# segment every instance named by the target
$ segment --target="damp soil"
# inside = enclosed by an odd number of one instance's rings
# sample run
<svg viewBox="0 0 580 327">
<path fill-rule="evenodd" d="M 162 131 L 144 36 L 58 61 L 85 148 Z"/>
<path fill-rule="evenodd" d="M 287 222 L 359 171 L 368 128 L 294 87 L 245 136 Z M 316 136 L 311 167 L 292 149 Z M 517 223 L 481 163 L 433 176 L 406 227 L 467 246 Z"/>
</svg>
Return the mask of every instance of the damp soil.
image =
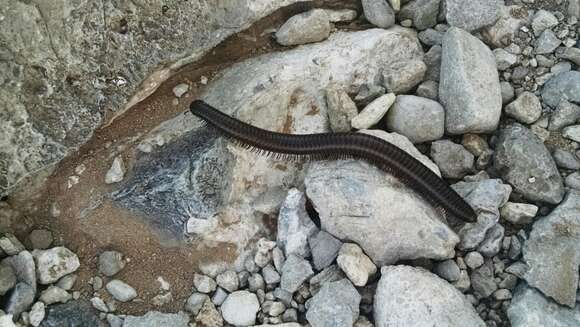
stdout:
<svg viewBox="0 0 580 327">
<path fill-rule="evenodd" d="M 11 224 L 15 234 L 23 240 L 33 229 L 44 228 L 51 230 L 55 239 L 54 244 L 68 247 L 78 255 L 81 263 L 73 290 L 80 291 L 83 297 L 92 297 L 95 292 L 105 300 L 110 298 L 105 290 L 94 291 L 89 282 L 92 277 L 99 276 L 97 266 L 98 255 L 107 250 L 116 250 L 124 254 L 129 261 L 124 269 L 114 277 L 127 282 L 137 290 L 138 300 L 127 303 L 117 303 L 117 312 L 125 314 L 142 314 L 150 310 L 176 312 L 183 309 L 184 303 L 193 290 L 193 276 L 200 264 L 221 261 L 230 262 L 234 260 L 238 250 L 234 244 L 225 243 L 209 245 L 197 242 L 169 244 L 167 236 L 149 226 L 143 217 L 114 205 L 106 196 L 115 188 L 104 183 L 104 177 L 115 155 L 121 155 L 130 173 L 135 158 L 135 146 L 143 136 L 162 122 L 173 118 L 187 110 L 188 104 L 204 91 L 204 86 L 200 81 L 204 75 L 210 81 L 221 70 L 237 62 L 262 54 L 289 49 L 276 44 L 272 38 L 272 32 L 291 16 L 315 7 L 356 9 L 361 12 L 355 1 L 344 1 L 332 0 L 296 4 L 279 10 L 255 23 L 248 29 L 230 37 L 197 62 L 183 67 L 161 85 L 153 94 L 111 121 L 112 114 L 105 118 L 105 123 L 84 146 L 61 162 L 36 195 L 9 197 L 8 201 L 12 207 L 20 210 L 22 215 Z M 157 295 L 161 294 L 158 276 L 170 283 L 173 301 L 160 307 L 154 306 L 150 301 Z M 172 91 L 175 85 L 186 83 L 191 87 L 182 98 L 176 99 Z M 339 30 L 355 30 L 368 28 L 359 22 L 336 26 Z M 265 221 L 270 232 L 275 232 L 275 217 L 268 217 Z M 84 172 L 78 173 L 79 166 L 84 166 Z M 74 181 L 70 176 L 78 176 L 78 182 Z"/>
</svg>

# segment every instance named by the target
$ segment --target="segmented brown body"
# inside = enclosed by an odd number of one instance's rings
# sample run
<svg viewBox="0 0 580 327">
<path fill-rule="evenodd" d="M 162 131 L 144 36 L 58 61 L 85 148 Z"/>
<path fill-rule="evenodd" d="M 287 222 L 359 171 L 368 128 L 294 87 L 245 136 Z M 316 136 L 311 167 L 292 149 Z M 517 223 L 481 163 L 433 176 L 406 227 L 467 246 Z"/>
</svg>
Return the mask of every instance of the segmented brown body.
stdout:
<svg viewBox="0 0 580 327">
<path fill-rule="evenodd" d="M 268 153 L 280 154 L 290 157 L 303 157 L 316 160 L 329 160 L 343 158 L 361 158 L 387 171 L 399 179 L 406 185 L 417 192 L 436 206 L 440 206 L 447 212 L 463 220 L 472 222 L 476 220 L 476 213 L 448 184 L 420 162 L 404 151 L 392 144 L 371 135 L 360 133 L 323 133 L 298 135 L 273 132 L 258 128 L 240 121 L 225 114 L 200 100 L 191 102 L 190 111 L 216 129 L 223 135 L 248 148 L 258 149 Z"/>
</svg>

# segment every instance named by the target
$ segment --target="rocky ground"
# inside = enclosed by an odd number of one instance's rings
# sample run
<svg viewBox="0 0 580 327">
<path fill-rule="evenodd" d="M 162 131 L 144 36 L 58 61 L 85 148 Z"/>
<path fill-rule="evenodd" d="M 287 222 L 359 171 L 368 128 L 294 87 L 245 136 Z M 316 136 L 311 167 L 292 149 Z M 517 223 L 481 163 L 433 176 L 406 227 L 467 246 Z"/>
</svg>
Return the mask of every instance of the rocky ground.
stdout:
<svg viewBox="0 0 580 327">
<path fill-rule="evenodd" d="M 239 17 L 225 9 L 218 16 L 234 25 L 213 25 L 215 39 L 202 38 L 198 45 L 210 53 L 184 56 L 192 63 L 148 75 L 142 70 L 131 70 L 130 88 L 114 92 L 112 108 L 88 107 L 89 115 L 74 109 L 107 93 L 105 88 L 91 90 L 98 95 L 75 98 L 62 114 L 66 119 L 23 114 L 32 103 L 44 108 L 74 89 L 74 82 L 63 92 L 17 82 L 31 77 L 17 74 L 3 80 L 17 93 L 0 95 L 15 104 L 0 124 L 8 142 L 1 142 L 0 191 L 7 195 L 0 201 L 0 265 L 1 327 L 24 326 L 312 326 L 579 326 L 580 204 L 580 3 L 576 0 L 467 1 L 457 0 L 364 0 L 360 3 L 315 2 L 276 11 L 270 4 L 253 7 Z M 262 157 L 223 140 L 185 110 L 193 98 L 200 98 L 225 112 L 261 128 L 293 134 L 359 130 L 387 140 L 411 154 L 449 183 L 479 213 L 476 223 L 466 223 L 444 215 L 388 173 L 359 160 L 304 162 Z M 141 23 L 145 39 L 115 36 L 118 43 L 147 44 L 140 56 L 146 56 L 157 28 Z M 13 186 L 32 171 L 59 161 L 36 186 Z M 60 63 L 53 62 L 44 77 L 49 85 L 61 76 Z M 87 129 L 70 137 L 71 120 Z M 149 60 L 172 60 L 159 48 Z M 37 92 L 25 101 L 12 96 L 33 89 Z M 9 64 L 19 51 L 0 52 Z M 24 5 L 7 7 L 18 14 L 30 9 Z M 76 55 L 65 48 L 56 52 L 64 57 Z M 47 121 L 53 127 L 43 130 L 38 123 Z M 218 43 L 233 33 L 238 33 L 210 51 Z M 162 13 L 171 16 L 173 8 L 168 6 Z M 138 88 L 134 80 L 147 80 Z"/>
</svg>

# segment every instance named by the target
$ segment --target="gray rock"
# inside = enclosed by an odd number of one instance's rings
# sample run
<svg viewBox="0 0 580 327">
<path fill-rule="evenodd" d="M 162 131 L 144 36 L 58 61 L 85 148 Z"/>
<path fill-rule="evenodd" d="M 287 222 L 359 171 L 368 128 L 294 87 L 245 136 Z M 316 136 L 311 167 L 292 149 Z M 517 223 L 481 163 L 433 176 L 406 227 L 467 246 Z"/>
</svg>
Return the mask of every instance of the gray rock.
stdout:
<svg viewBox="0 0 580 327">
<path fill-rule="evenodd" d="M 327 283 L 323 285 L 318 293 L 312 298 L 310 306 L 306 314 L 306 318 L 312 327 L 345 327 L 352 326 L 359 316 L 359 306 L 361 297 L 353 285 L 346 279 Z"/>
<path fill-rule="evenodd" d="M 376 167 L 358 160 L 341 160 L 330 162 L 316 162 L 310 166 L 305 180 L 306 192 L 320 218 L 322 229 L 342 240 L 357 243 L 372 260 L 378 265 L 393 263 L 399 260 L 422 258 L 445 259 L 453 256 L 455 246 L 459 240 L 453 231 L 439 220 L 437 212 L 410 189 L 401 186 L 400 182 Z M 416 150 L 406 138 L 394 133 L 390 134 L 380 131 L 366 131 L 399 147 L 419 160 L 437 174 L 438 170 L 434 164 Z"/>
<path fill-rule="evenodd" d="M 231 270 L 228 270 L 218 275 L 216 278 L 217 285 L 218 285 L 222 288 L 230 292 L 236 291 L 239 287 L 239 282 L 238 277 L 236 272 Z"/>
<path fill-rule="evenodd" d="M 310 288 L 312 294 L 316 294 L 322 286 L 327 283 L 342 280 L 346 277 L 340 268 L 335 264 L 326 268 L 316 275 L 311 278 L 309 282 Z"/>
<path fill-rule="evenodd" d="M 7 314 L 11 314 L 17 319 L 23 312 L 27 311 L 34 302 L 36 293 L 35 285 L 34 287 L 24 282 L 18 282 L 13 289 L 7 302 L 4 306 L 3 309 Z"/>
<path fill-rule="evenodd" d="M 483 28 L 482 35 L 487 44 L 491 45 L 494 47 L 504 47 L 514 39 L 514 35 L 516 35 L 520 28 L 529 22 L 530 18 L 527 8 L 516 5 L 510 6 L 501 6 L 500 13 L 500 17 L 496 22 L 496 23 L 488 27 Z"/>
<path fill-rule="evenodd" d="M 109 311 L 109 309 L 105 302 L 99 297 L 96 297 L 91 298 L 90 301 L 94 308 L 101 312 L 105 312 L 105 313 Z"/>
<path fill-rule="evenodd" d="M 497 127 L 501 113 L 502 101 L 498 74 L 494 56 L 487 46 L 479 40 L 463 30 L 456 28 L 450 28 L 445 35 L 443 41 L 443 51 L 441 65 L 441 74 L 439 90 L 439 97 L 446 110 L 446 131 L 451 134 L 462 134 L 467 132 L 482 133 L 494 131 Z M 457 1 L 459 3 L 473 3 L 471 2 Z"/>
<path fill-rule="evenodd" d="M 338 255 L 338 253 L 343 243 L 330 234 L 324 231 L 323 230 L 309 238 L 309 243 L 312 254 L 313 265 L 316 270 L 321 270 L 331 265 Z"/>
<path fill-rule="evenodd" d="M 137 297 L 137 293 L 135 289 L 126 283 L 122 281 L 118 280 L 112 280 L 106 284 L 106 288 L 109 293 L 117 300 L 121 302 L 126 302 L 130 301 L 136 297 Z"/>
<path fill-rule="evenodd" d="M 396 97 L 393 93 L 389 93 L 379 97 L 374 100 L 369 104 L 356 116 L 351 120 L 351 124 L 353 128 L 360 129 L 366 129 L 371 127 L 379 122 L 391 107 L 395 101 Z"/>
<path fill-rule="evenodd" d="M 0 249 L 6 254 L 10 256 L 15 255 L 25 250 L 25 248 L 23 244 L 14 235 L 9 233 L 5 233 L 1 238 L 0 236 Z"/>
<path fill-rule="evenodd" d="M 577 122 L 580 118 L 580 107 L 565 100 L 560 101 L 555 110 L 551 113 L 548 129 L 550 131 L 558 131 L 565 127 L 573 124 Z"/>
<path fill-rule="evenodd" d="M 421 60 L 409 60 L 392 64 L 389 68 L 383 72 L 383 77 L 384 85 L 387 91 L 388 92 L 398 94 L 404 93 L 409 91 L 423 81 L 427 70 L 426 64 Z"/>
<path fill-rule="evenodd" d="M 538 10 L 533 17 L 531 25 L 535 35 L 538 36 L 547 29 L 550 29 L 558 24 L 558 20 L 551 12 L 544 10 Z"/>
<path fill-rule="evenodd" d="M 216 288 L 217 285 L 215 281 L 210 277 L 196 273 L 195 275 L 194 273 L 194 285 L 197 291 L 206 294 L 213 292 Z"/>
<path fill-rule="evenodd" d="M 551 156 L 541 140 L 528 129 L 518 124 L 513 124 L 501 130 L 497 143 L 494 159 L 494 166 L 500 174 L 504 180 L 513 186 L 515 191 L 519 193 L 529 200 L 534 201 L 540 201 L 555 204 L 560 202 L 564 194 L 564 190 L 561 177 Z"/>
<path fill-rule="evenodd" d="M 280 248 L 276 247 L 272 250 L 272 259 L 274 266 L 275 267 L 277 271 L 281 271 L 283 265 L 285 260 L 285 257 L 283 252 Z M 310 238 L 309 240 L 309 245 L 310 243 Z M 309 247 L 312 249 L 312 246 Z"/>
<path fill-rule="evenodd" d="M 496 63 L 498 70 L 502 71 L 506 70 L 511 67 L 517 63 L 518 59 L 516 55 L 512 54 L 505 50 L 501 48 L 493 49 L 493 53 L 495 57 Z"/>
<path fill-rule="evenodd" d="M 471 275 L 471 280 L 473 289 L 476 295 L 481 298 L 486 298 L 490 296 L 498 289 L 497 285 L 494 278 L 494 272 L 493 265 L 491 260 L 487 260 L 482 266 L 474 270 Z"/>
<path fill-rule="evenodd" d="M 499 207 L 503 206 L 508 200 L 512 190 L 511 186 L 507 184 L 503 184 L 501 179 L 487 179 L 477 182 L 459 182 L 452 185 L 455 191 L 461 196 L 478 212 L 487 212 L 496 214 L 499 214 Z"/>
<path fill-rule="evenodd" d="M 50 305 L 56 303 L 65 303 L 72 299 L 72 295 L 66 291 L 56 286 L 50 286 L 41 293 L 39 300 L 43 302 L 47 305 Z"/>
<path fill-rule="evenodd" d="M 499 253 L 501 249 L 505 230 L 503 226 L 499 224 L 496 224 L 489 229 L 486 233 L 485 237 L 482 243 L 478 247 L 477 251 L 487 257 L 492 257 Z"/>
<path fill-rule="evenodd" d="M 403 6 L 398 14 L 400 20 L 409 19 L 413 21 L 413 25 L 416 29 L 420 30 L 424 30 L 430 27 L 434 27 L 437 23 L 437 18 L 439 11 L 440 0 L 415 0 L 409 2 Z"/>
<path fill-rule="evenodd" d="M 473 31 L 494 24 L 499 19 L 501 7 L 503 1 L 497 0 L 476 0 L 472 1 L 452 0 L 445 0 L 446 6 L 446 19 L 449 25 L 461 28 L 468 31 Z"/>
<path fill-rule="evenodd" d="M 422 269 L 398 265 L 400 266 L 386 266 L 381 269 L 382 276 L 378 284 L 374 300 L 374 318 L 376 327 L 397 326 L 431 326 L 435 325 L 464 326 L 485 326 L 472 306 L 460 292 L 448 283 L 435 275 Z"/>
<path fill-rule="evenodd" d="M 314 9 L 294 16 L 289 19 L 278 30 L 275 35 L 277 42 L 286 46 L 303 44 L 321 41 L 329 37 L 331 28 L 329 18 L 325 10 Z"/>
<path fill-rule="evenodd" d="M 301 285 L 309 278 L 314 274 L 309 262 L 306 260 L 293 254 L 289 255 L 286 260 L 286 261 L 282 269 L 281 283 L 281 288 L 291 293 L 296 292 Z"/>
<path fill-rule="evenodd" d="M 431 28 L 429 28 L 425 30 L 418 33 L 418 37 L 420 41 L 424 44 L 428 46 L 441 45 L 443 36 L 443 33 Z"/>
<path fill-rule="evenodd" d="M 493 298 L 497 301 L 503 301 L 508 300 L 512 298 L 512 294 L 510 290 L 506 289 L 498 289 L 492 294 Z"/>
<path fill-rule="evenodd" d="M 552 154 L 553 157 L 557 166 L 561 168 L 567 169 L 574 170 L 580 169 L 580 162 L 576 155 L 568 151 L 557 148 Z"/>
<path fill-rule="evenodd" d="M 576 142 L 580 142 L 580 125 L 573 125 L 571 126 L 565 127 L 562 131 L 562 136 Z"/>
<path fill-rule="evenodd" d="M 116 315 L 108 313 L 106 317 L 110 327 L 122 327 L 123 325 L 124 319 Z"/>
<path fill-rule="evenodd" d="M 507 315 L 513 327 L 541 326 L 546 327 L 575 326 L 580 325 L 580 306 L 576 306 L 575 310 L 560 305 L 543 296 L 539 291 L 522 283 L 517 287 L 510 305 L 507 311 Z"/>
<path fill-rule="evenodd" d="M 52 232 L 48 230 L 44 229 L 35 229 L 30 233 L 29 238 L 31 244 L 33 249 L 47 249 L 52 245 L 53 239 Z"/>
<path fill-rule="evenodd" d="M 308 245 L 308 238 L 317 233 L 317 228 L 308 215 L 305 208 L 306 199 L 304 193 L 296 189 L 290 189 L 286 198 L 281 206 L 278 218 L 277 241 L 278 246 L 283 250 L 286 256 L 293 254 L 303 257 L 310 256 L 310 251 Z"/>
<path fill-rule="evenodd" d="M 573 188 L 577 190 L 580 190 L 580 172 L 576 172 L 571 174 L 566 177 L 565 182 L 566 186 Z"/>
<path fill-rule="evenodd" d="M 60 327 L 64 326 L 71 327 L 101 327 L 102 325 L 99 320 L 98 313 L 87 300 L 77 300 L 75 301 L 70 301 L 64 304 L 53 305 L 46 308 L 46 316 L 40 325 L 40 327 Z"/>
<path fill-rule="evenodd" d="M 324 9 L 326 12 L 329 18 L 330 22 L 344 22 L 351 21 L 357 18 L 358 14 L 356 10 L 348 9 Z"/>
<path fill-rule="evenodd" d="M 431 146 L 431 157 L 439 167 L 443 176 L 442 177 L 459 179 L 472 172 L 474 165 L 474 156 L 461 145 L 448 140 L 434 141 Z"/>
<path fill-rule="evenodd" d="M 341 248 L 337 258 L 337 264 L 349 279 L 355 286 L 361 287 L 366 285 L 369 278 L 377 272 L 377 268 L 367 255 L 362 250 L 357 244 L 351 243 L 344 243 Z"/>
<path fill-rule="evenodd" d="M 8 264 L 4 264 L 4 263 L 0 265 L 0 296 L 2 296 L 8 292 L 10 290 L 16 285 L 17 280 L 14 269 Z"/>
<path fill-rule="evenodd" d="M 119 272 L 124 268 L 126 264 L 123 258 L 122 253 L 115 251 L 105 251 L 99 255 L 98 268 L 100 273 L 101 273 L 108 277 L 112 277 Z"/>
<path fill-rule="evenodd" d="M 450 282 L 454 282 L 460 279 L 460 269 L 454 260 L 447 260 L 436 264 L 433 272 L 440 277 Z"/>
<path fill-rule="evenodd" d="M 247 291 L 236 291 L 229 295 L 221 306 L 221 310 L 224 320 L 232 325 L 241 326 L 255 325 L 256 315 L 260 309 L 260 305 L 257 296 Z"/>
<path fill-rule="evenodd" d="M 209 301 L 209 296 L 205 294 L 194 292 L 187 300 L 184 309 L 188 312 L 194 315 L 194 316 L 198 314 L 202 307 L 205 302 L 205 301 Z"/>
<path fill-rule="evenodd" d="M 538 207 L 536 205 L 524 203 L 518 203 L 508 202 L 501 208 L 500 213 L 502 218 L 511 223 L 517 225 L 525 225 L 531 223 L 536 215 L 538 211 Z"/>
<path fill-rule="evenodd" d="M 484 263 L 484 259 L 482 255 L 478 252 L 474 251 L 466 254 L 464 259 L 467 266 L 472 270 L 481 267 Z"/>
<path fill-rule="evenodd" d="M 364 84 L 359 87 L 358 92 L 355 98 L 356 103 L 361 107 L 365 107 L 373 101 L 379 97 L 385 94 L 386 90 L 383 86 L 375 84 Z"/>
<path fill-rule="evenodd" d="M 545 104 L 546 104 L 553 108 L 556 108 L 562 100 L 576 103 L 580 103 L 580 72 L 576 71 L 571 71 L 558 74 L 549 79 L 544 85 L 542 89 L 542 98 Z"/>
<path fill-rule="evenodd" d="M 569 47 L 564 47 L 557 50 L 556 55 L 559 58 L 573 62 L 575 65 L 580 66 L 580 48 L 573 47 L 567 48 Z"/>
<path fill-rule="evenodd" d="M 23 312 L 27 310 L 33 304 L 37 289 L 36 277 L 36 266 L 33 257 L 29 251 L 22 251 L 18 254 L 7 258 L 2 261 L 1 266 L 10 266 L 13 270 L 15 274 L 17 283 L 9 297 L 3 309 L 7 313 L 11 314 L 17 318 Z"/>
<path fill-rule="evenodd" d="M 567 12 L 571 17 L 580 18 L 580 1 L 576 0 L 570 0 L 569 3 Z"/>
<path fill-rule="evenodd" d="M 386 1 L 382 0 L 362 0 L 362 4 L 365 18 L 372 24 L 378 27 L 384 28 L 388 28 L 395 24 L 395 13 L 391 7 Z"/>
<path fill-rule="evenodd" d="M 263 290 L 265 289 L 265 283 L 264 278 L 259 274 L 255 273 L 250 276 L 248 280 L 249 286 L 249 290 L 253 292 L 255 292 L 260 289 Z"/>
<path fill-rule="evenodd" d="M 535 54 L 546 54 L 553 53 L 556 49 L 561 43 L 557 36 L 550 30 L 545 30 L 536 41 L 535 48 Z"/>
<path fill-rule="evenodd" d="M 438 92 L 439 86 L 438 82 L 427 80 L 419 85 L 417 88 L 416 92 L 417 96 L 424 98 L 430 99 L 436 101 L 438 100 Z"/>
<path fill-rule="evenodd" d="M 438 82 L 440 81 L 441 59 L 442 57 L 442 46 L 436 45 L 431 47 L 424 57 L 424 61 L 427 66 L 427 70 L 425 74 L 425 80 L 428 80 Z"/>
<path fill-rule="evenodd" d="M 571 190 L 566 196 L 563 202 L 547 216 L 536 221 L 533 226 L 530 236 L 523 249 L 523 257 L 529 268 L 525 273 L 524 278 L 530 285 L 538 289 L 544 294 L 554 299 L 559 303 L 573 308 L 576 303 L 576 292 L 578 285 L 580 258 L 580 192 Z"/>
<path fill-rule="evenodd" d="M 224 325 L 222 316 L 213 303 L 209 300 L 204 302 L 204 303 L 199 313 L 195 318 L 196 324 L 202 324 L 206 326 L 213 326 L 220 327 Z"/>
<path fill-rule="evenodd" d="M 148 311 L 145 315 L 141 316 L 126 316 L 124 320 L 123 327 L 164 327 L 168 326 L 175 327 L 188 327 L 190 319 L 188 315 L 182 312 L 176 313 L 163 313 L 156 311 Z"/>
<path fill-rule="evenodd" d="M 262 270 L 262 274 L 264 278 L 264 280 L 268 285 L 272 285 L 276 284 L 280 282 L 280 275 L 272 265 L 266 265 Z"/>
<path fill-rule="evenodd" d="M 500 84 L 501 90 L 502 104 L 506 104 L 510 102 L 515 96 L 515 92 L 513 86 L 508 82 L 501 82 Z"/>
<path fill-rule="evenodd" d="M 445 113 L 444 109 L 438 102 L 428 99 L 410 95 L 399 95 L 391 109 L 388 112 L 386 116 L 386 126 L 389 131 L 396 132 L 405 136 L 414 144 L 440 139 L 444 135 Z"/>
<path fill-rule="evenodd" d="M 530 92 L 522 92 L 515 101 L 506 106 L 505 110 L 507 114 L 522 123 L 530 124 L 536 121 L 540 118 L 542 111 L 542 107 L 539 98 Z"/>
<path fill-rule="evenodd" d="M 349 132 L 352 128 L 350 122 L 358 113 L 357 107 L 353 101 L 344 90 L 335 88 L 328 88 L 326 91 L 326 102 L 328 109 L 328 114 L 330 127 L 333 132 Z"/>
<path fill-rule="evenodd" d="M 76 254 L 64 247 L 56 247 L 46 250 L 35 250 L 33 253 L 36 263 L 38 282 L 41 284 L 48 284 L 53 283 L 62 277 L 75 271 L 79 268 L 80 264 L 79 260 Z"/>
</svg>

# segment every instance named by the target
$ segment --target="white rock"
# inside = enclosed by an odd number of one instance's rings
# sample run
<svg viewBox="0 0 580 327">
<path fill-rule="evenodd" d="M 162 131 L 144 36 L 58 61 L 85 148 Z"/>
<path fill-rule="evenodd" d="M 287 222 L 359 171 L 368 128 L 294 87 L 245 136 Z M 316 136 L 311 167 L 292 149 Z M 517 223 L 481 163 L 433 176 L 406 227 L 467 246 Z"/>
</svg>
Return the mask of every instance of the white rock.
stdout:
<svg viewBox="0 0 580 327">
<path fill-rule="evenodd" d="M 0 316 L 0 327 L 18 327 L 14 324 L 13 319 L 13 315 L 11 314 L 5 314 L 7 315 Z"/>
<path fill-rule="evenodd" d="M 240 326 L 247 326 L 255 324 L 256 315 L 260 309 L 260 305 L 256 296 L 256 295 L 247 291 L 237 291 L 230 294 L 222 304 L 221 309 L 224 320 L 233 325 Z"/>
<path fill-rule="evenodd" d="M 43 320 L 45 316 L 45 305 L 44 303 L 39 301 L 34 304 L 31 309 L 29 313 L 29 321 L 32 326 L 37 327 L 38 327 Z M 0 325 L 1 327 L 1 322 Z"/>
<path fill-rule="evenodd" d="M 25 250 L 25 247 L 13 234 L 7 233 L 0 237 L 0 247 L 4 253 L 5 253 L 10 256 L 15 255 L 24 250 Z"/>
<path fill-rule="evenodd" d="M 306 198 L 303 192 L 293 188 L 288 191 L 288 194 L 280 209 L 278 220 L 277 241 L 278 246 L 283 249 L 286 256 L 293 254 L 304 257 L 309 255 L 310 251 L 308 245 L 308 238 L 317 232 L 317 228 L 308 215 L 305 206 Z"/>
<path fill-rule="evenodd" d="M 200 292 L 205 294 L 213 292 L 216 288 L 217 285 L 215 281 L 211 278 L 207 276 L 199 274 L 195 273 L 197 274 L 194 274 L 194 285 L 196 289 Z"/>
<path fill-rule="evenodd" d="M 38 280 L 40 284 L 50 284 L 56 282 L 62 277 L 71 273 L 72 273 L 78 269 L 80 265 L 77 255 L 65 247 L 56 247 L 46 250 L 36 250 L 32 252 L 36 262 L 37 274 Z"/>
<path fill-rule="evenodd" d="M 506 220 L 513 224 L 519 225 L 526 224 L 532 222 L 537 213 L 539 208 L 536 205 L 524 203 L 519 203 L 507 202 L 500 210 L 501 217 Z"/>
<path fill-rule="evenodd" d="M 338 265 L 355 286 L 361 287 L 366 285 L 370 276 L 374 275 L 377 271 L 375 264 L 364 253 L 360 247 L 353 243 L 344 243 L 341 248 L 338 255 L 337 260 Z"/>
<path fill-rule="evenodd" d="M 122 281 L 118 280 L 113 280 L 106 284 L 106 288 L 109 293 L 117 300 L 121 302 L 127 302 L 137 297 L 137 293 L 135 289 L 129 285 Z"/>
<path fill-rule="evenodd" d="M 373 101 L 362 110 L 357 116 L 352 119 L 351 124 L 353 128 L 360 129 L 366 129 L 378 123 L 383 117 L 396 100 L 396 97 L 394 93 L 390 93 L 382 96 L 378 98 Z"/>
<path fill-rule="evenodd" d="M 283 45 L 296 45 L 322 41 L 330 35 L 331 26 L 330 25 L 330 19 L 325 10 L 315 9 L 294 16 L 287 20 L 275 34 L 277 42 Z"/>
<path fill-rule="evenodd" d="M 113 162 L 110 168 L 107 172 L 105 178 L 105 183 L 110 184 L 119 182 L 123 180 L 125 172 L 125 168 L 123 160 L 121 156 L 117 156 L 113 161 Z"/>
<path fill-rule="evenodd" d="M 189 89 L 189 85 L 185 83 L 182 83 L 177 85 L 173 88 L 173 92 L 174 94 L 177 98 L 181 98 Z"/>
<path fill-rule="evenodd" d="M 237 290 L 239 286 L 239 282 L 238 277 L 236 272 L 231 270 L 229 270 L 225 272 L 220 274 L 216 277 L 217 286 L 218 285 L 229 292 L 232 292 Z"/>
<path fill-rule="evenodd" d="M 92 297 L 90 301 L 93 307 L 99 311 L 101 312 L 105 312 L 105 313 L 109 311 L 109 309 L 103 300 L 99 297 Z"/>
</svg>

